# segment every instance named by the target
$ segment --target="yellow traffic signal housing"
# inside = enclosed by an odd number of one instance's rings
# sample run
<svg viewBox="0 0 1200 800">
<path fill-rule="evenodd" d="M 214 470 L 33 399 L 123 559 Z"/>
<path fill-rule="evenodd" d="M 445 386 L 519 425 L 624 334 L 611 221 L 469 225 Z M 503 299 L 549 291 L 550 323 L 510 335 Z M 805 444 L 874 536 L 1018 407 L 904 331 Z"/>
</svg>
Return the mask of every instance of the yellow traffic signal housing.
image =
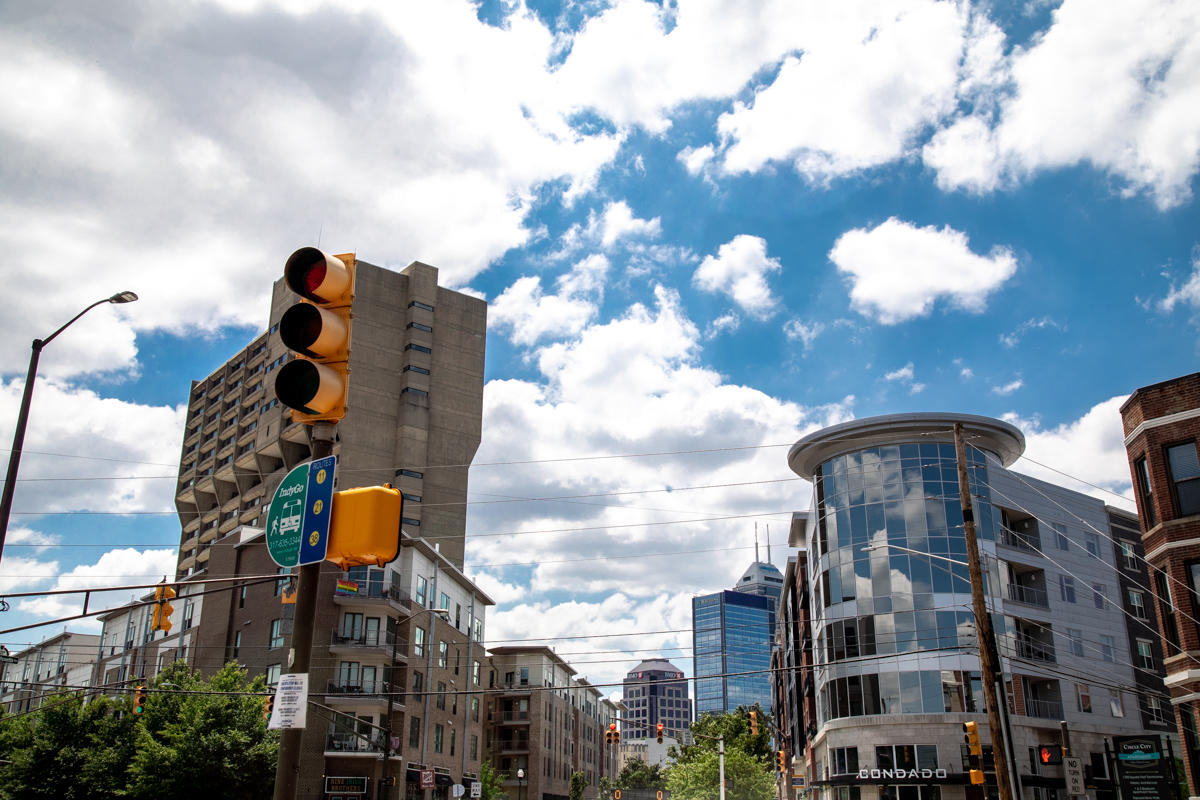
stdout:
<svg viewBox="0 0 1200 800">
<path fill-rule="evenodd" d="M 779 750 L 777 753 L 777 757 L 778 771 L 783 774 L 785 774 L 787 770 L 787 754 L 785 750 Z"/>
<path fill-rule="evenodd" d="M 137 686 L 135 692 L 133 714 L 140 715 L 144 713 L 148 695 L 146 686 Z"/>
<path fill-rule="evenodd" d="M 970 783 L 974 785 L 981 785 L 986 782 L 986 778 L 984 772 L 978 769 L 971 769 L 969 772 Z"/>
<path fill-rule="evenodd" d="M 352 308 L 355 280 L 355 256 L 351 254 L 330 256 L 315 248 L 305 247 L 294 252 L 285 264 L 284 278 L 288 286 L 303 299 L 285 311 L 279 322 L 280 339 L 297 357 L 280 367 L 276 377 L 275 390 L 279 401 L 292 409 L 292 417 L 295 422 L 338 421 L 344 417 L 348 390 Z"/>
<path fill-rule="evenodd" d="M 155 597 L 155 602 L 152 613 L 152 631 L 161 630 L 168 633 L 172 626 L 170 617 L 173 612 L 173 606 L 169 601 L 178 595 L 173 587 L 164 585 L 156 588 Z"/>
<path fill-rule="evenodd" d="M 606 732 L 606 743 L 613 744 L 619 744 L 620 740 L 620 735 L 616 723 L 610 723 L 608 730 Z"/>
<path fill-rule="evenodd" d="M 394 560 L 399 553 L 403 497 L 399 490 L 385 483 L 385 486 L 363 487 L 335 492 L 333 498 L 326 560 L 338 565 L 342 570 L 361 565 L 383 566 Z"/>
<path fill-rule="evenodd" d="M 968 747 L 969 754 L 972 756 L 978 756 L 982 755 L 982 747 L 978 731 L 978 723 L 974 721 L 969 721 L 962 724 L 965 740 Z"/>
<path fill-rule="evenodd" d="M 263 708 L 263 721 L 269 721 L 273 711 L 274 695 L 268 695 L 264 697 Z"/>
<path fill-rule="evenodd" d="M 663 743 L 664 737 L 664 723 L 657 723 L 656 730 L 656 739 L 657 743 Z"/>
<path fill-rule="evenodd" d="M 759 734 L 758 717 L 757 711 L 752 710 L 749 712 L 750 730 L 752 735 L 756 736 Z"/>
</svg>

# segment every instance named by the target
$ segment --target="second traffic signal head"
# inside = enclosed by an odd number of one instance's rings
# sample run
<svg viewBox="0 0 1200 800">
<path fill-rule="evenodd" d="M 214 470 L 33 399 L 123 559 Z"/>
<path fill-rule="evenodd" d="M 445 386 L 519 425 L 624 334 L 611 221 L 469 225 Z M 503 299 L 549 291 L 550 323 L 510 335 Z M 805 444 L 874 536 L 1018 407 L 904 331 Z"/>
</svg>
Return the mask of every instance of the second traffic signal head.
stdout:
<svg viewBox="0 0 1200 800">
<path fill-rule="evenodd" d="M 657 743 L 663 743 L 664 737 L 664 724 L 660 722 L 656 726 L 656 739 Z"/>
<path fill-rule="evenodd" d="M 755 736 L 759 735 L 758 718 L 758 712 L 752 709 L 749 713 L 749 721 L 751 734 Z"/>
<path fill-rule="evenodd" d="M 285 284 L 304 299 L 286 310 L 278 322 L 281 341 L 298 356 L 282 366 L 277 374 L 275 385 L 276 394 L 281 403 L 293 409 L 293 421 L 310 423 L 323 420 L 336 421 L 344 417 L 349 377 L 348 364 L 354 291 L 355 259 L 352 254 L 330 256 L 315 248 L 307 247 L 294 252 L 285 265 Z"/>
<path fill-rule="evenodd" d="M 155 597 L 156 598 L 152 613 L 152 631 L 161 630 L 168 633 L 172 625 L 170 617 L 174 610 L 173 606 L 169 601 L 177 596 L 176 590 L 170 586 L 162 585 L 156 588 Z"/>
<path fill-rule="evenodd" d="M 962 724 L 966 746 L 967 745 L 970 756 L 978 756 L 982 754 L 982 747 L 978 731 L 978 722 L 970 721 Z"/>
<path fill-rule="evenodd" d="M 394 560 L 399 552 L 400 530 L 403 508 L 403 496 L 399 490 L 385 484 L 381 486 L 363 487 L 334 492 L 330 521 L 329 537 L 326 560 L 334 563 L 344 570 L 354 566 L 372 565 L 382 567 Z"/>
<path fill-rule="evenodd" d="M 1054 765 L 1062 763 L 1063 755 L 1061 746 L 1050 744 L 1040 744 L 1037 751 L 1039 763 L 1043 765 Z"/>
<path fill-rule="evenodd" d="M 148 695 L 146 686 L 137 686 L 135 692 L 133 714 L 138 715 L 144 714 Z"/>
</svg>

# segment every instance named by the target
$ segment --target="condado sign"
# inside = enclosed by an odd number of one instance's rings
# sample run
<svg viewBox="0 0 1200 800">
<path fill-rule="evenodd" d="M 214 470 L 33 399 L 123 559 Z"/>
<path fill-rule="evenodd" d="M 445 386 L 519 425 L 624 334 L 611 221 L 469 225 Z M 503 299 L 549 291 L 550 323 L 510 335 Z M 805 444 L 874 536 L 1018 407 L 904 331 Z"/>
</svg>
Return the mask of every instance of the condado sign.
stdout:
<svg viewBox="0 0 1200 800">
<path fill-rule="evenodd" d="M 871 769 L 863 768 L 856 775 L 861 780 L 888 780 L 900 782 L 939 780 L 948 780 L 948 771 L 944 769 Z"/>
</svg>

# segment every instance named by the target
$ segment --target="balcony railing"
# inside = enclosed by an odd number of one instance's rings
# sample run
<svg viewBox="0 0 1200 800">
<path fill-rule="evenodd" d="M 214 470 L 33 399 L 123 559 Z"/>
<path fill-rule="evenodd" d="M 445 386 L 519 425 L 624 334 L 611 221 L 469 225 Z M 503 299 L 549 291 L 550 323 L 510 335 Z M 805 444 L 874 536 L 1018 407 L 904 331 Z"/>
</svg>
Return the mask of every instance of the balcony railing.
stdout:
<svg viewBox="0 0 1200 800">
<path fill-rule="evenodd" d="M 343 682 L 331 681 L 328 685 L 328 694 L 337 695 L 386 696 L 389 691 L 390 684 L 382 680 L 370 680 L 366 681 Z M 402 704 L 404 699 L 402 694 L 396 694 L 396 702 Z M 396 691 L 403 691 L 399 686 Z"/>
<path fill-rule="evenodd" d="M 336 631 L 331 636 L 331 646 L 339 647 L 370 648 L 385 650 L 392 650 L 394 636 L 382 632 L 354 635 L 343 634 Z M 406 654 L 408 641 L 401 639 L 396 642 L 396 649 L 399 654 Z"/>
<path fill-rule="evenodd" d="M 1046 719 L 1061 719 L 1063 715 L 1063 709 L 1061 701 L 1031 699 L 1027 698 L 1025 701 L 1026 715 Z"/>
<path fill-rule="evenodd" d="M 1015 602 L 1038 607 L 1045 608 L 1049 607 L 1047 595 L 1044 590 L 1020 585 L 1021 584 L 1009 583 L 1008 590 L 1009 599 Z"/>
<path fill-rule="evenodd" d="M 1031 535 L 1018 533 L 1002 528 L 1000 540 L 1002 544 L 1015 548 L 1033 552 L 1040 551 L 1040 538 L 1037 534 Z"/>
<path fill-rule="evenodd" d="M 354 599 L 385 599 L 403 604 L 407 599 L 399 587 L 389 585 L 385 586 L 378 583 L 358 582 L 342 579 L 342 583 L 357 583 L 357 588 L 354 592 L 345 588 L 335 589 L 335 596 Z"/>
<path fill-rule="evenodd" d="M 1056 663 L 1056 656 L 1054 648 L 1052 644 L 1047 644 L 1031 638 L 1023 637 L 1019 637 L 1017 643 L 1018 655 L 1023 658 L 1051 663 Z"/>
<path fill-rule="evenodd" d="M 511 711 L 503 712 L 499 715 L 501 723 L 520 722 L 528 722 L 530 719 L 529 711 Z"/>
<path fill-rule="evenodd" d="M 350 733 L 332 733 L 327 738 L 325 751 L 373 753 L 382 752 L 382 742 L 374 739 L 370 739 Z"/>
</svg>

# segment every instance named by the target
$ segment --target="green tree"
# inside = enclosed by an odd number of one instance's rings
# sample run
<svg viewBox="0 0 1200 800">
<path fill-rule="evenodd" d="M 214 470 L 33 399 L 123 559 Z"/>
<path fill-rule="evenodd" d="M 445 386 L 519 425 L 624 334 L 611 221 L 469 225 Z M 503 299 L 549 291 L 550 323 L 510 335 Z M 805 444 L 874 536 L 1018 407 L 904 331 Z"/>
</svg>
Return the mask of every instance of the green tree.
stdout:
<svg viewBox="0 0 1200 800">
<path fill-rule="evenodd" d="M 138 733 L 135 755 L 129 769 L 128 797 L 139 798 L 171 797 L 175 800 L 213 800 L 218 797 L 233 800 L 265 797 L 271 794 L 278 751 L 278 735 L 267 731 L 262 716 L 266 686 L 262 675 L 249 682 L 245 671 L 232 661 L 207 682 L 180 662 L 164 670 L 155 678 Z"/>
<path fill-rule="evenodd" d="M 587 786 L 587 780 L 584 773 L 578 771 L 571 774 L 569 793 L 569 800 L 582 800 Z"/>
<path fill-rule="evenodd" d="M 502 783 L 508 778 L 505 774 L 498 772 L 490 761 L 484 760 L 481 764 L 479 774 L 479 780 L 482 785 L 481 790 L 481 800 L 502 800 L 507 796 Z"/>
<path fill-rule="evenodd" d="M 656 789 L 663 788 L 665 779 L 663 775 L 659 764 L 650 765 L 641 758 L 635 757 L 627 761 L 616 780 L 616 786 L 624 790 L 635 789 Z"/>
<path fill-rule="evenodd" d="M 696 752 L 688 761 L 673 764 L 667 772 L 666 788 L 670 791 L 674 800 L 717 800 L 719 796 L 719 754 L 711 750 Z M 750 753 L 740 749 L 727 747 L 725 756 L 726 800 L 770 800 L 776 795 L 776 786 L 772 772 Z"/>
<path fill-rule="evenodd" d="M 726 752 L 737 750 L 747 753 L 770 770 L 774 770 L 774 755 L 771 749 L 771 737 L 767 714 L 756 704 L 750 707 L 739 707 L 734 711 L 721 714 L 706 713 L 690 725 L 695 744 L 669 748 L 668 755 L 675 763 L 686 763 L 707 753 L 717 753 L 717 737 L 724 736 Z M 759 732 L 756 736 L 750 731 L 750 710 L 757 711 Z"/>
<path fill-rule="evenodd" d="M 12 716 L 0 721 L 0 748 L 9 762 L 0 765 L 0 796 L 10 800 L 24 800 L 28 798 L 61 798 L 65 800 L 96 798 L 102 799 L 122 797 L 126 784 L 125 770 L 134 753 L 136 726 L 128 698 L 113 701 L 105 697 L 94 698 L 85 704 L 81 693 L 46 697 L 41 707 L 31 713 Z"/>
</svg>

